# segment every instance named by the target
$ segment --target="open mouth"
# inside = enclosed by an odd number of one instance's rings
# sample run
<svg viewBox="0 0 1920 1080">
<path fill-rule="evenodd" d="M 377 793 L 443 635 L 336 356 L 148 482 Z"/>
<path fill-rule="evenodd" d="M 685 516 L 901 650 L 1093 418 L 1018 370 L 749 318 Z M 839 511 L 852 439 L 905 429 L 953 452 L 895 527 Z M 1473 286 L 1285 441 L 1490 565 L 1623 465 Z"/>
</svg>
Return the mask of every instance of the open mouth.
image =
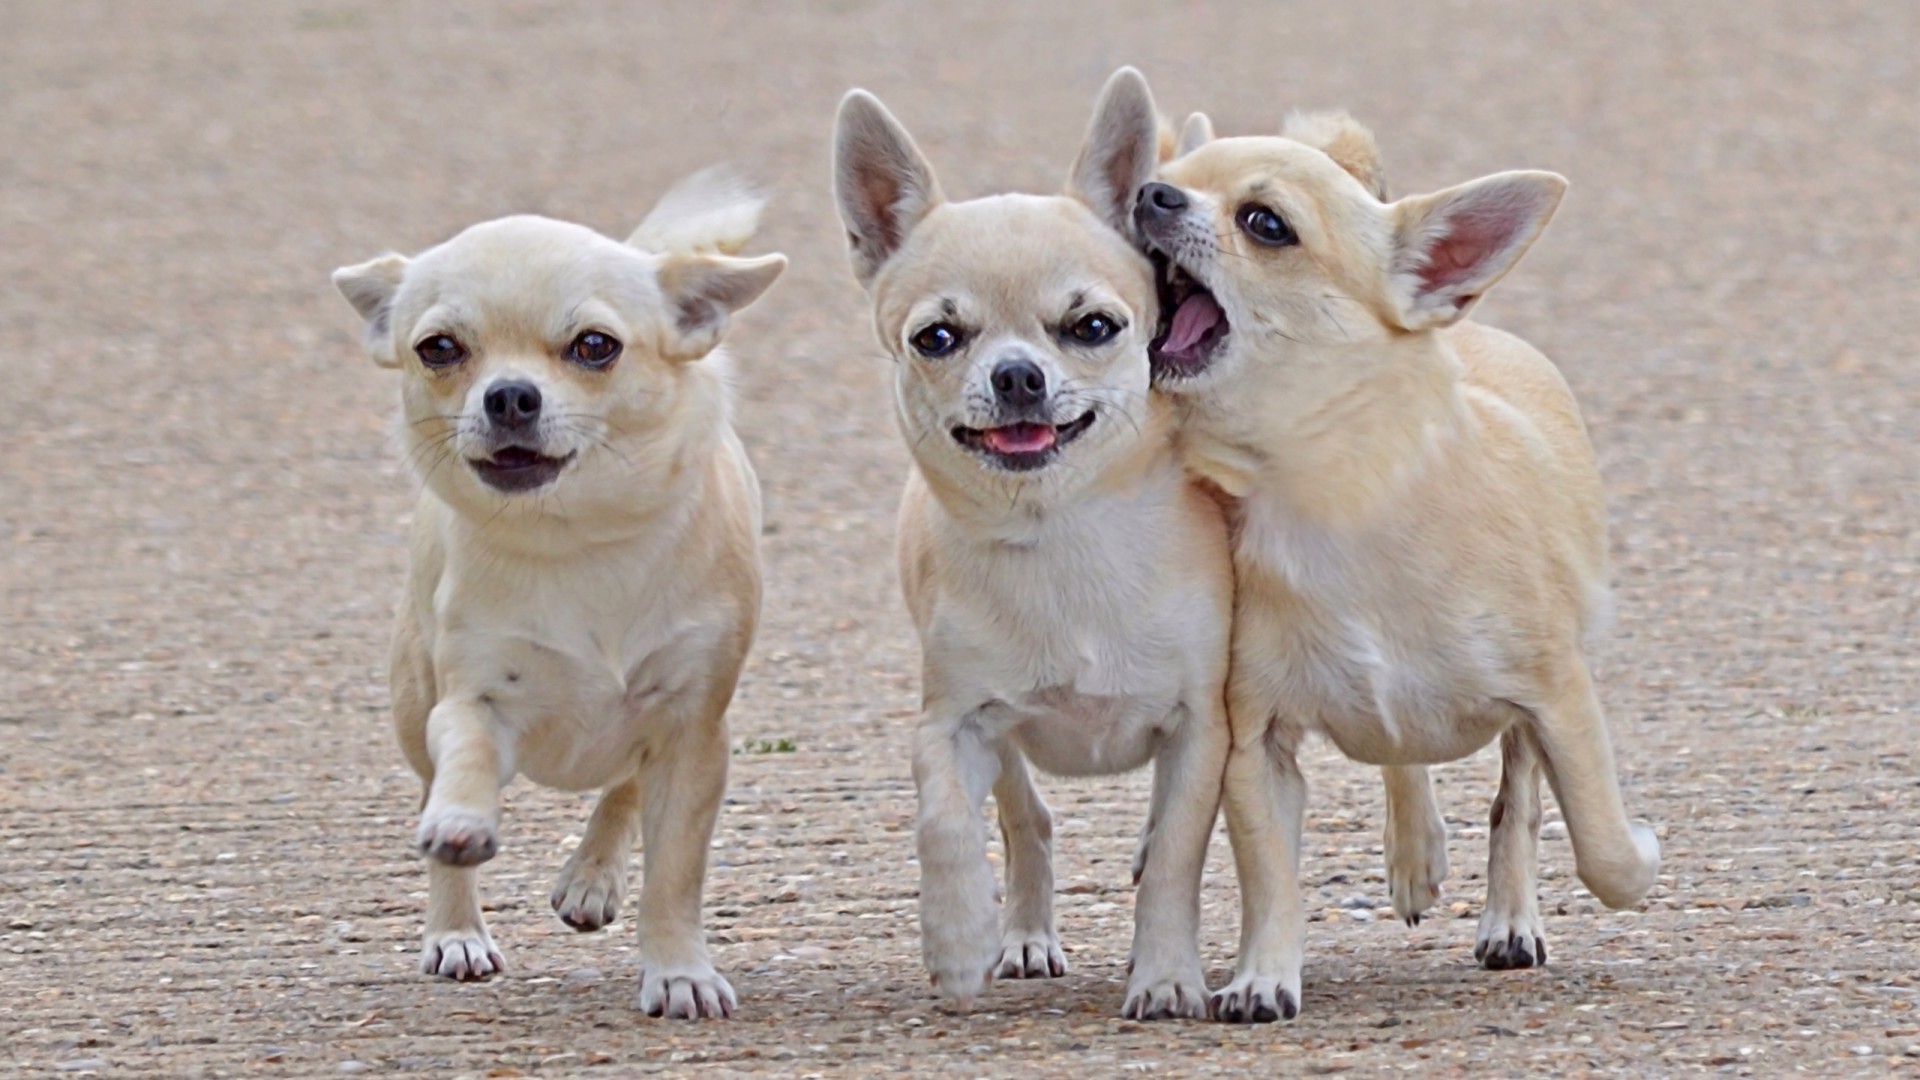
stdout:
<svg viewBox="0 0 1920 1080">
<path fill-rule="evenodd" d="M 570 453 L 562 457 L 550 457 L 524 447 L 507 447 L 494 452 L 490 458 L 469 459 L 468 463 L 482 481 L 496 490 L 505 493 L 517 493 L 535 490 L 553 482 L 575 455 Z"/>
<path fill-rule="evenodd" d="M 1161 316 L 1156 335 L 1148 346 L 1152 374 L 1156 380 L 1170 380 L 1196 376 L 1207 369 L 1230 332 L 1230 326 L 1223 310 L 1212 294 L 1168 255 L 1156 248 L 1147 251 L 1155 271 Z"/>
<path fill-rule="evenodd" d="M 1093 424 L 1096 412 L 1090 409 L 1075 420 L 1063 425 L 1023 422 L 985 429 L 955 427 L 952 433 L 956 441 L 1010 471 L 1029 471 L 1047 465 L 1061 448 L 1075 440 Z"/>
</svg>

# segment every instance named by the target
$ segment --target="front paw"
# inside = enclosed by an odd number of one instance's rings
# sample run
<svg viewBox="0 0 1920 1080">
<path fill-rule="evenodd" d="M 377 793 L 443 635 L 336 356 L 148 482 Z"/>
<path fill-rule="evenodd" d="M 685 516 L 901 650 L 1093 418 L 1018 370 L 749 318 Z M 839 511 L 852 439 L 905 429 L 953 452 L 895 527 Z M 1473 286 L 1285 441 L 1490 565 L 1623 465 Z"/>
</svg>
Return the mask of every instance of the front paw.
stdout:
<svg viewBox="0 0 1920 1080">
<path fill-rule="evenodd" d="M 486 929 L 481 927 L 426 933 L 421 954 L 421 969 L 424 973 L 462 981 L 480 981 L 504 970 L 504 960 Z"/>
<path fill-rule="evenodd" d="M 706 962 L 672 965 L 654 964 L 642 961 L 638 1008 L 648 1016 L 672 1019 L 729 1019 L 737 1008 L 737 998 L 729 983 Z"/>
<path fill-rule="evenodd" d="M 1282 980 L 1255 975 L 1244 975 L 1235 978 L 1229 985 L 1212 995 L 1209 1005 L 1209 1015 L 1216 1020 L 1229 1023 L 1269 1023 L 1279 1020 L 1292 1020 L 1299 1012 L 1299 991 L 1297 981 L 1289 988 Z"/>
<path fill-rule="evenodd" d="M 1209 1014 L 1207 990 L 1201 970 L 1196 965 L 1187 970 L 1155 974 L 1137 966 L 1129 980 L 1127 995 L 1121 1012 L 1122 1018 L 1145 1021 L 1172 1019 L 1205 1019 Z"/>
<path fill-rule="evenodd" d="M 1437 903 L 1442 894 L 1442 885 L 1449 871 L 1444 828 L 1435 822 L 1435 828 L 1416 843 L 1397 836 L 1389 836 L 1386 851 L 1387 873 L 1391 902 L 1396 915 L 1409 926 L 1418 926 L 1424 912 Z"/>
<path fill-rule="evenodd" d="M 1067 967 L 1056 933 L 1050 929 L 1042 931 L 1026 931 L 1010 928 L 1003 934 L 999 960 L 993 967 L 993 979 L 1026 979 L 1057 978 L 1065 975 Z"/>
<path fill-rule="evenodd" d="M 1543 926 L 1535 904 L 1502 905 L 1490 902 L 1480 921 L 1474 949 L 1475 959 L 1487 970 L 1527 969 L 1547 964 L 1547 956 Z"/>
<path fill-rule="evenodd" d="M 626 881 L 625 864 L 611 865 L 593 859 L 582 862 L 570 861 L 563 869 L 550 898 L 550 904 L 562 922 L 580 932 L 596 931 L 617 920 L 623 901 Z"/>
<path fill-rule="evenodd" d="M 476 866 L 493 858 L 498 848 L 495 822 L 487 816 L 463 809 L 430 807 L 423 815 L 416 837 L 416 845 L 422 855 L 452 866 L 463 867 Z"/>
</svg>

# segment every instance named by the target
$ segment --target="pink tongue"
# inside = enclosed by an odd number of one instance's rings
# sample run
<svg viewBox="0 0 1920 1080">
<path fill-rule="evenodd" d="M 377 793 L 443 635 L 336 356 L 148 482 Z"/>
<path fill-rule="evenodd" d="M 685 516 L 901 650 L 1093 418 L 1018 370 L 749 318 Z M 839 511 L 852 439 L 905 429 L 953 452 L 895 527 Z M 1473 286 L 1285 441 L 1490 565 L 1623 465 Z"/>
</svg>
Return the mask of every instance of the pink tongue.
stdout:
<svg viewBox="0 0 1920 1080">
<path fill-rule="evenodd" d="M 1054 428 L 1047 425 L 1024 423 L 989 429 L 982 432 L 982 442 L 994 452 L 1006 454 L 1044 451 L 1053 445 L 1056 437 Z"/>
<path fill-rule="evenodd" d="M 1161 347 L 1163 352 L 1183 353 L 1193 348 L 1209 330 L 1223 320 L 1225 314 L 1211 296 L 1204 293 L 1196 293 L 1185 300 L 1174 314 L 1167 337 Z"/>
</svg>

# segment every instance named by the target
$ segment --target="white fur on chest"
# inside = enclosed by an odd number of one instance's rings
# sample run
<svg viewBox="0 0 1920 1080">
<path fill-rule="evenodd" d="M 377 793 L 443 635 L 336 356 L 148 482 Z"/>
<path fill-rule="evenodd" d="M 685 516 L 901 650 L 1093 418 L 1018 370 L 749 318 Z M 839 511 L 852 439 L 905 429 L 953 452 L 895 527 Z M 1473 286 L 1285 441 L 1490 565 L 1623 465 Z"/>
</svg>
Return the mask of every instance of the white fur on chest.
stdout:
<svg viewBox="0 0 1920 1080">
<path fill-rule="evenodd" d="M 1276 623 L 1237 645 L 1235 678 L 1253 680 L 1283 722 L 1299 730 L 1320 730 L 1356 760 L 1384 764 L 1453 760 L 1484 744 L 1483 719 L 1493 712 L 1492 679 L 1498 669 L 1497 631 L 1422 589 L 1418 575 L 1404 574 L 1404 562 L 1380 550 L 1376 536 L 1348 534 L 1298 519 L 1273 500 L 1251 499 L 1245 504 L 1236 542 L 1236 562 L 1246 580 L 1267 579 L 1268 587 L 1253 594 L 1288 597 Z"/>
</svg>

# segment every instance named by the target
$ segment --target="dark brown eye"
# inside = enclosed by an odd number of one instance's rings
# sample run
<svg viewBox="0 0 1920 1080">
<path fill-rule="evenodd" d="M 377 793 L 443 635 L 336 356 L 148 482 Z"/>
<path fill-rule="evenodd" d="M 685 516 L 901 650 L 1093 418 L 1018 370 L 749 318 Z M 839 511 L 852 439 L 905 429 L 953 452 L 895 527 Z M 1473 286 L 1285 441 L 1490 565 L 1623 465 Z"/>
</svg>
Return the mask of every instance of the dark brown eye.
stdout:
<svg viewBox="0 0 1920 1080">
<path fill-rule="evenodd" d="M 457 365 L 469 356 L 467 350 L 455 339 L 448 335 L 440 334 L 425 338 L 415 346 L 415 351 L 425 366 L 431 369 L 441 369 Z"/>
<path fill-rule="evenodd" d="M 568 359 L 583 366 L 594 369 L 601 369 L 609 366 L 622 350 L 622 343 L 607 334 L 595 331 L 586 331 L 577 336 L 569 346 L 566 354 Z"/>
<path fill-rule="evenodd" d="M 1124 324 L 1115 318 L 1101 312 L 1094 312 L 1083 316 L 1068 328 L 1069 335 L 1078 343 L 1090 346 L 1102 344 L 1110 340 L 1124 328 Z"/>
<path fill-rule="evenodd" d="M 1236 215 L 1236 222 L 1243 232 L 1260 244 L 1277 247 L 1298 244 L 1298 238 L 1293 229 L 1273 210 L 1257 204 L 1247 204 L 1239 209 Z"/>
<path fill-rule="evenodd" d="M 962 340 L 962 334 L 958 329 L 948 324 L 934 323 L 918 331 L 909 339 L 912 346 L 924 356 L 932 358 L 946 355 L 959 346 Z"/>
</svg>

